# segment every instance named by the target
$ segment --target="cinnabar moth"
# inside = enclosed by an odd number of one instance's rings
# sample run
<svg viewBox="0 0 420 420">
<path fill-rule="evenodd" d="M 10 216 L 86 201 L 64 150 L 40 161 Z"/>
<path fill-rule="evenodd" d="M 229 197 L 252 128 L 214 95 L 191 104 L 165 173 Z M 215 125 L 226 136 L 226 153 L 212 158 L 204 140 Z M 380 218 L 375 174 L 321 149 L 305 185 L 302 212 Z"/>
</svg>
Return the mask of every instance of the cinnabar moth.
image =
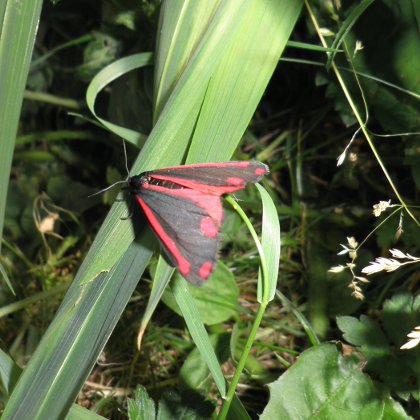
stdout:
<svg viewBox="0 0 420 420">
<path fill-rule="evenodd" d="M 210 276 L 215 266 L 220 236 L 223 214 L 221 196 L 244 188 L 247 183 L 255 183 L 261 180 L 268 172 L 268 168 L 265 164 L 255 161 L 234 161 L 230 162 L 195 164 L 165 168 L 144 172 L 139 175 L 128 178 L 128 187 L 145 214 L 153 230 L 160 241 L 170 261 L 189 282 L 200 285 Z"/>
</svg>

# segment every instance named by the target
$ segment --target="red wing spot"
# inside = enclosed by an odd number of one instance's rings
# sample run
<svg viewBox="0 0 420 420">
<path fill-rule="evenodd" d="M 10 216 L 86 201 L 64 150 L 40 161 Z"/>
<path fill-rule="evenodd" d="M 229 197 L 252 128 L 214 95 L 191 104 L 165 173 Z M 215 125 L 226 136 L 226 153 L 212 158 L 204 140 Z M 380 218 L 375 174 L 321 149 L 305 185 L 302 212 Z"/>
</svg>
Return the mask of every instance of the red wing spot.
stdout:
<svg viewBox="0 0 420 420">
<path fill-rule="evenodd" d="M 191 266 L 189 262 L 184 259 L 180 260 L 179 258 L 177 261 L 178 262 L 178 266 L 177 267 L 180 273 L 184 276 L 188 275 L 190 271 Z"/>
<path fill-rule="evenodd" d="M 218 232 L 218 230 L 212 218 L 208 216 L 206 216 L 201 219 L 200 225 L 201 233 L 206 236 L 210 238 L 213 238 L 217 236 Z"/>
<path fill-rule="evenodd" d="M 264 168 L 258 168 L 254 170 L 255 175 L 259 176 L 264 175 L 265 175 L 266 171 L 266 169 Z"/>
<path fill-rule="evenodd" d="M 225 166 L 241 167 L 245 168 L 250 166 L 250 162 L 248 161 L 237 161 L 235 162 L 229 162 L 225 163 Z"/>
<path fill-rule="evenodd" d="M 208 278 L 210 275 L 212 271 L 212 268 L 213 266 L 211 262 L 207 261 L 208 262 L 203 263 L 200 268 L 198 273 L 201 279 L 202 278 L 204 280 Z"/>
<path fill-rule="evenodd" d="M 246 182 L 242 179 L 238 177 L 230 177 L 226 179 L 226 183 L 230 185 L 237 186 L 243 186 L 245 183 Z"/>
<path fill-rule="evenodd" d="M 181 274 L 185 276 L 190 273 L 191 265 L 189 261 L 182 255 L 173 239 L 169 236 L 160 224 L 158 220 L 153 212 L 149 206 L 137 195 L 135 197 L 137 201 L 143 210 L 151 225 L 154 231 L 167 249 L 171 257 L 175 260 L 174 263 L 177 267 Z"/>
</svg>

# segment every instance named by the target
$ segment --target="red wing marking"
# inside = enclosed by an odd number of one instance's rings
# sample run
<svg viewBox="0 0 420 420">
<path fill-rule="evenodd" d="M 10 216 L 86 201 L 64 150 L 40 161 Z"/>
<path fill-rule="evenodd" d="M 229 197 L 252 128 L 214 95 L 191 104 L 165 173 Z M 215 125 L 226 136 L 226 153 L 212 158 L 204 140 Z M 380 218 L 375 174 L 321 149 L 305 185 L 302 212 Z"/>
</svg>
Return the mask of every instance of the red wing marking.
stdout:
<svg viewBox="0 0 420 420">
<path fill-rule="evenodd" d="M 211 262 L 206 262 L 204 263 L 203 263 L 199 270 L 199 276 L 204 280 L 208 278 L 212 271 L 213 266 Z"/>
<path fill-rule="evenodd" d="M 154 173 L 149 176 L 154 179 L 164 181 L 168 181 L 192 190 L 200 191 L 205 193 L 219 196 L 225 194 L 234 192 L 245 187 L 246 183 L 244 180 L 237 178 L 229 178 L 225 181 L 230 185 L 214 185 L 204 184 L 200 182 L 196 182 L 188 179 L 180 178 L 176 178 L 171 176 L 156 174 Z"/>
<path fill-rule="evenodd" d="M 213 219 L 210 216 L 206 216 L 201 219 L 200 225 L 200 229 L 203 235 L 212 238 L 216 237 L 218 233 L 218 230 Z"/>
<path fill-rule="evenodd" d="M 153 212 L 147 204 L 137 195 L 134 195 L 137 201 L 143 210 L 150 223 L 152 227 L 155 232 L 165 245 L 171 253 L 177 262 L 177 266 L 181 274 L 185 276 L 189 274 L 191 266 L 190 262 L 185 258 L 182 255 L 173 239 L 169 237 L 165 231 L 160 224 Z"/>
<path fill-rule="evenodd" d="M 267 173 L 267 169 L 265 168 L 256 168 L 254 171 L 255 175 L 259 176 L 263 176 Z"/>
<path fill-rule="evenodd" d="M 184 169 L 205 168 L 209 168 L 213 169 L 218 168 L 246 168 L 250 166 L 251 162 L 249 161 L 233 161 L 229 162 L 203 163 L 193 164 L 189 164 L 180 166 L 168 167 L 162 169 L 167 170 L 175 170 Z"/>
<path fill-rule="evenodd" d="M 236 177 L 230 177 L 226 179 L 226 183 L 233 186 L 238 186 L 238 188 L 244 188 L 246 184 L 246 183 L 242 178 Z"/>
</svg>

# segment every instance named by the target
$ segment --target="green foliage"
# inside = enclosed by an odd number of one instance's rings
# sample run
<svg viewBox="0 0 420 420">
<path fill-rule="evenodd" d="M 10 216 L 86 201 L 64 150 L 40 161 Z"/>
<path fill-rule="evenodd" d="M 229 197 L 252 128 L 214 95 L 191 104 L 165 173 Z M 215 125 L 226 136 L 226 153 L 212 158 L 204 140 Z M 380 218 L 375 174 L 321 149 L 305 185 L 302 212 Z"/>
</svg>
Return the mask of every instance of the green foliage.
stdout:
<svg viewBox="0 0 420 420">
<path fill-rule="evenodd" d="M 2 402 L 5 403 L 10 395 L 21 373 L 21 370 L 12 359 L 11 357 L 1 350 L 0 351 L 0 370 L 1 388 Z"/>
<path fill-rule="evenodd" d="M 211 392 L 213 381 L 207 364 L 196 347 L 188 356 L 182 366 L 179 377 L 180 389 L 184 392 L 192 391 L 201 393 L 204 397 Z M 230 356 L 229 347 L 229 334 L 214 334 L 210 336 L 211 345 L 214 349 L 217 356 L 217 360 L 222 364 L 228 361 Z"/>
<path fill-rule="evenodd" d="M 285 0 L 228 0 L 183 2 L 165 1 L 107 0 L 103 2 L 44 2 L 36 43 L 35 36 L 41 2 L 33 2 L 21 14 L 15 1 L 0 2 L 0 101 L 3 111 L 0 116 L 0 226 L 4 226 L 0 272 L 7 280 L 0 288 L 0 408 L 4 418 L 216 418 L 246 419 L 263 412 L 262 418 L 416 418 L 418 405 L 418 349 L 401 350 L 409 332 L 419 325 L 419 301 L 414 292 L 418 281 L 419 234 L 418 188 L 420 184 L 418 75 L 420 69 L 418 28 L 419 8 L 410 1 L 348 2 L 336 10 L 337 2 L 307 2 L 297 26 L 301 2 Z M 219 264 L 210 281 L 200 289 L 187 284 L 160 255 L 158 246 L 141 215 L 116 187 L 89 199 L 89 195 L 126 177 L 121 137 L 126 140 L 130 173 L 185 162 L 258 159 L 268 163 L 271 172 L 256 189 L 254 185 L 230 198 L 226 205 Z M 398 269 L 365 277 L 362 268 L 381 257 L 389 257 L 389 248 L 396 248 L 410 257 L 398 258 Z M 372 205 L 390 200 L 379 216 L 372 216 Z M 339 349 L 325 340 L 346 341 Z M 345 156 L 343 165 L 335 166 L 339 155 Z"/>
<path fill-rule="evenodd" d="M 149 397 L 145 388 L 141 386 L 138 386 L 135 392 L 135 400 L 129 398 L 127 401 L 128 409 L 128 417 L 131 419 L 141 420 L 154 419 L 156 416 L 156 412 L 154 400 Z"/>
<path fill-rule="evenodd" d="M 343 337 L 350 343 L 358 347 L 367 360 L 366 370 L 375 377 L 380 378 L 392 392 L 397 393 L 401 398 L 408 400 L 410 396 L 420 401 L 419 384 L 420 373 L 416 361 L 420 355 L 420 349 L 413 349 L 409 353 L 399 349 L 406 341 L 406 331 L 411 331 L 420 321 L 420 296 L 414 297 L 408 294 L 399 294 L 384 302 L 382 313 L 380 319 L 373 319 L 365 315 L 361 316 L 359 320 L 353 317 L 338 317 L 337 322 L 340 329 L 343 333 Z"/>
<path fill-rule="evenodd" d="M 212 405 L 198 397 L 193 395 L 181 395 L 173 391 L 169 391 L 163 394 L 156 405 L 153 399 L 149 397 L 145 388 L 140 386 L 136 389 L 135 400 L 128 399 L 128 417 L 130 420 L 169 419 L 208 419 L 213 410 Z"/>
<path fill-rule="evenodd" d="M 188 286 L 197 306 L 201 319 L 205 325 L 214 325 L 224 322 L 237 315 L 238 311 L 237 303 L 239 296 L 239 290 L 232 273 L 225 265 L 219 262 L 212 277 L 214 281 L 208 282 L 199 288 L 189 285 Z M 173 295 L 170 291 L 166 291 L 162 297 L 163 302 L 178 314 L 182 314 L 182 312 L 174 299 Z"/>
<path fill-rule="evenodd" d="M 270 391 L 270 400 L 260 418 L 264 419 L 319 418 L 356 418 L 360 419 L 379 418 L 389 418 L 408 419 L 401 406 L 390 398 L 388 393 L 380 385 L 376 384 L 366 375 L 362 371 L 360 358 L 356 354 L 342 355 L 334 344 L 322 344 L 306 351 L 301 354 L 298 361 L 280 379 L 269 385 Z"/>
</svg>

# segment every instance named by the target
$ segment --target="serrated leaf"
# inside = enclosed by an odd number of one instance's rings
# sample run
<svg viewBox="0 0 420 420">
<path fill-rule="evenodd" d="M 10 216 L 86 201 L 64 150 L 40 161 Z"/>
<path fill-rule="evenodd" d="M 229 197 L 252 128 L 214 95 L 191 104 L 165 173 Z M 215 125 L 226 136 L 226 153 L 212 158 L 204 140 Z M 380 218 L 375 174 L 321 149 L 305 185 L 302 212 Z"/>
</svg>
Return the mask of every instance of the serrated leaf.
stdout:
<svg viewBox="0 0 420 420">
<path fill-rule="evenodd" d="M 383 415 L 385 406 L 388 413 L 394 415 L 402 413 L 394 407 L 399 405 L 395 402 L 390 404 L 391 398 L 366 375 L 362 371 L 360 361 L 353 355 L 349 357 L 343 357 L 334 344 L 323 344 L 304 351 L 293 366 L 275 382 L 269 385 L 270 393 L 270 399 L 260 418 L 261 420 L 318 419 L 386 419 Z M 398 418 L 409 418 L 405 414 Z"/>
<path fill-rule="evenodd" d="M 159 401 L 157 420 L 181 419 L 186 420 L 199 420 L 201 419 L 206 420 L 210 418 L 214 408 L 210 402 L 206 401 L 197 393 L 191 393 L 182 396 L 173 390 L 171 390 L 164 393 Z"/>
<path fill-rule="evenodd" d="M 406 335 L 416 326 L 420 324 L 420 296 L 415 297 L 405 293 L 396 295 L 384 303 L 383 315 L 381 321 L 373 320 L 366 316 L 361 316 L 359 320 L 353 317 L 337 317 L 337 323 L 345 339 L 350 343 L 358 347 L 367 360 L 366 369 L 382 379 L 390 389 L 398 393 L 400 397 L 406 399 L 411 395 L 416 399 L 420 399 L 420 395 L 418 383 L 420 373 L 417 361 L 420 356 L 420 351 L 418 347 L 408 351 L 398 349 L 407 339 Z"/>
<path fill-rule="evenodd" d="M 136 389 L 135 395 L 135 399 L 127 398 L 128 416 L 130 420 L 144 420 L 155 419 L 156 415 L 156 410 L 154 401 L 148 395 L 146 389 L 142 386 L 138 385 Z"/>
</svg>

